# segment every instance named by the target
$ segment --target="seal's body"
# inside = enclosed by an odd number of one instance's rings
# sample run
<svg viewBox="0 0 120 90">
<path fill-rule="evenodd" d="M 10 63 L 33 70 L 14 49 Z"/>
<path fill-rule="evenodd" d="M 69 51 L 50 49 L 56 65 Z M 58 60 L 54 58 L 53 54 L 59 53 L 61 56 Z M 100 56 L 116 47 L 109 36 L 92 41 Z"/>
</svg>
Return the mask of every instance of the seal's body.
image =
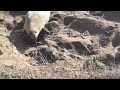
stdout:
<svg viewBox="0 0 120 90">
<path fill-rule="evenodd" d="M 37 38 L 42 29 L 44 28 L 46 23 L 49 21 L 50 15 L 50 11 L 28 11 L 27 15 L 25 17 L 25 22 L 24 26 L 22 30 L 22 32 L 26 31 L 28 35 L 29 37 L 30 35 L 30 37 L 35 43 L 37 40 Z"/>
</svg>

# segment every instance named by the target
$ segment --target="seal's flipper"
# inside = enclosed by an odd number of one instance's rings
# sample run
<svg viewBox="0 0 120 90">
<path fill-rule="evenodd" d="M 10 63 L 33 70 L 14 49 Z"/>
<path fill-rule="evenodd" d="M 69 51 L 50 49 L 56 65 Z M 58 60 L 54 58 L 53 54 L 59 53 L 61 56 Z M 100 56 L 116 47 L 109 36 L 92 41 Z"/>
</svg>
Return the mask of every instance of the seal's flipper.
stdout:
<svg viewBox="0 0 120 90">
<path fill-rule="evenodd" d="M 13 32 L 19 33 L 23 33 L 24 31 L 24 29 L 18 29 L 20 30 L 16 30 Z"/>
<path fill-rule="evenodd" d="M 43 29 L 45 33 L 45 34 L 49 34 L 50 32 L 45 26 Z"/>
</svg>

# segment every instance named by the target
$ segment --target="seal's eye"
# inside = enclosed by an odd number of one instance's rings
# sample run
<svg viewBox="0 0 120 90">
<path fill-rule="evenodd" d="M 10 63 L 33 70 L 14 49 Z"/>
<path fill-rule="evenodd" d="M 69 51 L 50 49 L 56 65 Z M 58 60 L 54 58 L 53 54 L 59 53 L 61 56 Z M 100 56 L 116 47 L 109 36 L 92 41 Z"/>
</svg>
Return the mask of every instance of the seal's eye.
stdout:
<svg viewBox="0 0 120 90">
<path fill-rule="evenodd" d="M 31 33 L 38 33 L 34 30 L 32 30 Z"/>
<path fill-rule="evenodd" d="M 35 30 L 34 33 L 37 33 Z"/>
</svg>

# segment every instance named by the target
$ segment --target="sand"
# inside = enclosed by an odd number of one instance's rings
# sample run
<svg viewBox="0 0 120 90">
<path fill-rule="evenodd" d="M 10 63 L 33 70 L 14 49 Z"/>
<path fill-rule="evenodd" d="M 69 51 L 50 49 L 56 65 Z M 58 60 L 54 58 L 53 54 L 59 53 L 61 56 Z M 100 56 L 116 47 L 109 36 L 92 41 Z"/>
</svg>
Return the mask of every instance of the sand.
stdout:
<svg viewBox="0 0 120 90">
<path fill-rule="evenodd" d="M 26 33 L 15 33 L 14 30 L 21 29 L 23 28 L 24 22 L 24 15 L 28 12 L 26 11 L 0 11 L 0 67 L 1 67 L 0 71 L 8 74 L 10 79 L 11 78 L 47 78 L 59 79 L 61 78 L 65 79 L 72 78 L 94 78 L 99 77 L 97 78 L 107 77 L 107 75 L 111 75 L 108 73 L 116 74 L 115 72 L 105 71 L 106 69 L 104 68 L 109 67 L 111 70 L 111 67 L 115 66 L 119 66 L 120 60 L 119 61 L 120 53 L 119 55 L 120 39 L 119 41 L 120 33 L 120 12 L 118 11 L 104 11 L 100 12 L 92 11 L 52 11 L 51 16 L 49 21 L 46 25 L 45 27 L 51 32 L 50 34 L 46 34 L 45 35 L 43 31 L 39 34 L 38 42 L 40 43 L 35 48 L 34 46 L 29 38 Z M 104 70 L 104 73 L 103 73 L 97 70 Z M 7 77 L 3 77 L 4 75 L 1 77 L 5 78 Z"/>
</svg>

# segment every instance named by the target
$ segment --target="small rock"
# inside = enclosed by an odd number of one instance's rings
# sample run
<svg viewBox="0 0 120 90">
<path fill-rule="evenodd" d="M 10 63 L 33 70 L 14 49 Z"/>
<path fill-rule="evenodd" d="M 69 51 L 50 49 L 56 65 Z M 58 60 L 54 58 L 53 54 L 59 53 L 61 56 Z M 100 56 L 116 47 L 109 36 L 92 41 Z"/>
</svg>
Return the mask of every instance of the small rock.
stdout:
<svg viewBox="0 0 120 90">
<path fill-rule="evenodd" d="M 0 55 L 4 54 L 3 53 L 1 49 L 0 51 Z"/>
<path fill-rule="evenodd" d="M 54 53 L 51 49 L 47 48 L 43 48 L 40 50 L 43 55 L 45 56 L 49 63 L 54 62 L 57 60 L 58 60 L 58 56 L 54 54 Z"/>
<path fill-rule="evenodd" d="M 14 28 L 14 24 L 12 23 L 7 23 L 7 28 L 8 30 L 12 30 Z"/>
<path fill-rule="evenodd" d="M 49 22 L 56 21 L 60 24 L 63 24 L 63 20 L 56 17 L 51 17 L 49 21 Z"/>
<path fill-rule="evenodd" d="M 5 19 L 0 19 L 0 22 L 3 22 L 4 20 Z"/>
<path fill-rule="evenodd" d="M 118 49 L 116 51 L 115 58 L 115 62 L 116 64 L 120 64 L 120 46 L 119 46 L 114 49 Z"/>
<path fill-rule="evenodd" d="M 49 21 L 49 22 L 54 21 L 58 21 L 58 18 L 54 17 L 51 17 Z"/>
<path fill-rule="evenodd" d="M 66 26 L 70 24 L 71 22 L 72 24 L 72 21 L 77 17 L 73 16 L 66 16 L 64 19 L 64 23 Z"/>
<path fill-rule="evenodd" d="M 3 53 L 3 46 L 0 42 L 0 55 L 4 54 Z"/>
<path fill-rule="evenodd" d="M 56 17 L 62 20 L 63 19 L 61 14 L 56 14 L 52 17 Z"/>
<path fill-rule="evenodd" d="M 59 27 L 59 23 L 57 21 L 54 21 L 50 22 L 51 26 L 57 28 L 55 27 Z"/>
<path fill-rule="evenodd" d="M 87 30 L 81 34 L 85 35 L 83 36 L 90 36 L 90 34 Z"/>
<path fill-rule="evenodd" d="M 120 53 L 118 51 L 115 56 L 115 62 L 116 64 L 120 64 Z"/>
</svg>

